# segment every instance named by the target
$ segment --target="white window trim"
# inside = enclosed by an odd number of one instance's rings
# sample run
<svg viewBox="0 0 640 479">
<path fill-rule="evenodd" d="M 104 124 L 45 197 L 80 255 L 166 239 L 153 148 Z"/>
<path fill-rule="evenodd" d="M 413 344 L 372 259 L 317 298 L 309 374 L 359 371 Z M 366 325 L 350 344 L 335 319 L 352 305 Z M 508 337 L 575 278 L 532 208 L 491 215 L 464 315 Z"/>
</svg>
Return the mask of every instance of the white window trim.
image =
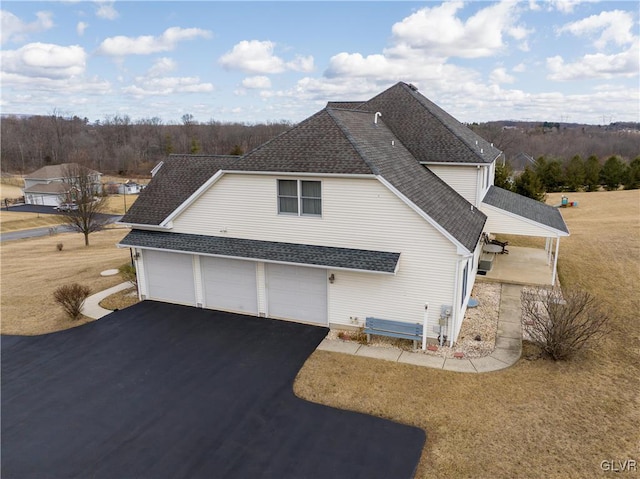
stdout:
<svg viewBox="0 0 640 479">
<path fill-rule="evenodd" d="M 276 202 L 277 214 L 283 216 L 289 216 L 322 218 L 323 213 L 319 214 L 303 213 L 303 198 L 310 199 L 320 199 L 321 211 L 324 212 L 323 203 L 323 197 L 322 193 L 323 189 L 323 185 L 321 180 L 311 179 L 302 179 L 278 178 L 276 181 Z M 291 212 L 284 212 L 280 211 L 280 197 L 289 198 L 293 198 L 293 196 L 281 196 L 279 192 L 279 181 L 296 181 L 297 195 L 297 213 Z M 312 197 L 302 197 L 302 182 L 316 182 L 320 183 L 320 198 Z"/>
</svg>

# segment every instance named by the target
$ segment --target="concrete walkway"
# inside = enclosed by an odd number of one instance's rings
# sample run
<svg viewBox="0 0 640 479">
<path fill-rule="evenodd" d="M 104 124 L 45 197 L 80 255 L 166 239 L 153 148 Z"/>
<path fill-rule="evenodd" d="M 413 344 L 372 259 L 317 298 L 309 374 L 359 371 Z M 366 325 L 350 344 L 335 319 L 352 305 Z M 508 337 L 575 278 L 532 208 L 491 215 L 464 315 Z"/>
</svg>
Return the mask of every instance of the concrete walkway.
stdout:
<svg viewBox="0 0 640 479">
<path fill-rule="evenodd" d="M 349 341 L 324 339 L 317 349 L 322 350 L 391 361 L 452 371 L 470 373 L 480 373 L 504 369 L 516 363 L 520 359 L 522 348 L 521 300 L 522 285 L 503 284 L 502 288 L 496 342 L 496 346 L 491 355 L 479 358 L 444 358 L 425 354 L 421 352 L 406 351 L 396 348 L 383 348 L 364 345 Z"/>
<path fill-rule="evenodd" d="M 111 295 L 134 286 L 131 282 L 125 282 L 90 296 L 86 299 L 82 309 L 82 314 L 93 319 L 99 319 L 113 312 L 113 311 L 100 307 L 99 304 L 102 300 Z"/>
</svg>

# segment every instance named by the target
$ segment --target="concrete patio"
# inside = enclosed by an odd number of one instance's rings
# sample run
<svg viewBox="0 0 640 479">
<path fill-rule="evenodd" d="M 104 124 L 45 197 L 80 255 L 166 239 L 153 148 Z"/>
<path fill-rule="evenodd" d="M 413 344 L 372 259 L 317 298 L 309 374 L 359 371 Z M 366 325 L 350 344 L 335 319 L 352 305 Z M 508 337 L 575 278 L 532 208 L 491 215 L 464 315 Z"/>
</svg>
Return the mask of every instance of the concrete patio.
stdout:
<svg viewBox="0 0 640 479">
<path fill-rule="evenodd" d="M 491 271 L 488 271 L 486 275 L 478 275 L 476 280 L 523 285 L 551 285 L 553 276 L 553 258 L 550 260 L 548 252 L 543 249 L 523 247 L 508 246 L 509 254 L 496 254 Z"/>
</svg>

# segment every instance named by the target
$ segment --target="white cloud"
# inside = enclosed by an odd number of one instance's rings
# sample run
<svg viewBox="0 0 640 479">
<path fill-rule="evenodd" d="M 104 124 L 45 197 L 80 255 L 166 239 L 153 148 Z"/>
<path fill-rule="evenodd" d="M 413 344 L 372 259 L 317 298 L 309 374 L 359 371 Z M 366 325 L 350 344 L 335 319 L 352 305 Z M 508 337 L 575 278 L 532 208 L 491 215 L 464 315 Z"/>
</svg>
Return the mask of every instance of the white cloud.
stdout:
<svg viewBox="0 0 640 479">
<path fill-rule="evenodd" d="M 248 77 L 242 80 L 242 86 L 247 89 L 267 89 L 271 88 L 271 82 L 269 78 L 265 76 L 255 76 L 251 77 Z"/>
<path fill-rule="evenodd" d="M 61 46 L 52 44 L 36 43 L 30 43 L 16 50 L 0 52 L 2 63 L 2 68 L 4 72 L 30 77 L 40 77 L 53 79 L 68 78 L 81 75 L 85 72 L 87 56 L 83 48 L 77 45 L 69 46 Z"/>
<path fill-rule="evenodd" d="M 153 65 L 148 72 L 149 76 L 155 77 L 164 75 L 170 72 L 175 70 L 177 67 L 177 63 L 173 59 L 166 57 L 161 57 L 155 61 Z"/>
<path fill-rule="evenodd" d="M 526 71 L 527 69 L 525 64 L 523 63 L 519 63 L 519 64 L 515 66 L 512 70 L 517 73 L 522 73 Z"/>
<path fill-rule="evenodd" d="M 136 37 L 116 36 L 105 39 L 98 48 L 98 53 L 110 56 L 123 56 L 133 54 L 143 55 L 174 50 L 179 41 L 211 37 L 211 31 L 195 28 L 189 28 L 171 27 L 166 30 L 159 36 L 153 36 L 149 35 Z"/>
<path fill-rule="evenodd" d="M 572 13 L 575 7 L 583 3 L 597 1 L 599 0 L 549 0 L 548 3 L 549 9 L 553 10 L 554 9 L 559 11 L 563 13 Z"/>
<path fill-rule="evenodd" d="M 0 10 L 0 40 L 2 44 L 9 41 L 21 41 L 25 39 L 29 33 L 34 33 L 44 31 L 49 29 L 53 26 L 52 13 L 44 11 L 40 11 L 36 13 L 36 18 L 33 22 L 27 23 L 23 22 L 19 17 L 8 11 L 4 10 Z"/>
<path fill-rule="evenodd" d="M 594 41 L 594 46 L 599 50 L 603 50 L 610 43 L 618 46 L 622 46 L 633 42 L 634 38 L 632 31 L 634 27 L 634 20 L 630 12 L 616 10 L 612 11 L 608 11 L 573 22 L 567 24 L 558 29 L 559 34 L 567 32 L 580 37 L 596 37 Z"/>
<path fill-rule="evenodd" d="M 509 75 L 504 67 L 500 67 L 493 70 L 490 75 L 490 82 L 497 84 L 505 84 L 505 83 L 509 84 L 515 82 L 515 78 L 511 75 Z"/>
<path fill-rule="evenodd" d="M 314 70 L 314 60 L 312 56 L 296 56 L 292 61 L 286 62 L 280 57 L 274 54 L 276 43 L 269 41 L 249 40 L 243 40 L 235 45 L 232 49 L 220 57 L 218 61 L 220 65 L 229 70 L 239 70 L 246 73 L 259 74 L 276 74 L 289 70 L 303 72 L 309 72 Z"/>
<path fill-rule="evenodd" d="M 88 28 L 89 24 L 81 21 L 80 23 L 79 21 L 76 27 L 77 34 L 80 36 L 83 36 L 86 29 Z"/>
<path fill-rule="evenodd" d="M 637 39 L 630 49 L 620 53 L 608 55 L 601 53 L 584 55 L 580 60 L 572 63 L 566 63 L 561 56 L 556 56 L 547 58 L 547 67 L 549 71 L 547 78 L 560 81 L 589 79 L 593 78 L 606 79 L 617 77 L 632 77 L 637 76 L 640 70 L 640 53 L 639 42 Z"/>
<path fill-rule="evenodd" d="M 97 17 L 108 20 L 114 20 L 119 17 L 119 14 L 114 7 L 114 1 L 103 1 L 99 0 L 95 3 L 97 4 L 96 15 Z"/>
<path fill-rule="evenodd" d="M 518 17 L 518 4 L 514 2 L 502 2 L 483 8 L 465 21 L 458 18 L 457 13 L 464 5 L 462 1 L 445 2 L 439 6 L 423 8 L 393 25 L 392 32 L 395 44 L 405 44 L 414 49 L 419 49 L 432 56 L 474 58 L 491 56 L 505 48 L 504 35 L 508 36 L 520 41 L 525 40 L 530 31 L 516 24 Z"/>
<path fill-rule="evenodd" d="M 136 77 L 136 84 L 122 88 L 122 92 L 138 97 L 157 95 L 165 96 L 177 93 L 206 93 L 211 92 L 215 89 L 212 83 L 202 83 L 198 77 L 166 77 L 162 78 Z"/>
</svg>

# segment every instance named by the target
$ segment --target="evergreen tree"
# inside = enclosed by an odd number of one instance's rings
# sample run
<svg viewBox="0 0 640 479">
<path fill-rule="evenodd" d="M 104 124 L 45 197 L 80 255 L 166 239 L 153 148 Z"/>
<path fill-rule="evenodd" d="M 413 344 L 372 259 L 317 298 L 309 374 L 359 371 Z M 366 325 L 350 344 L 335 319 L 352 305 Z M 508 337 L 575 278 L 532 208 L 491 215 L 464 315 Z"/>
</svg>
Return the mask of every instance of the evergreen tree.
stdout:
<svg viewBox="0 0 640 479">
<path fill-rule="evenodd" d="M 636 189 L 640 188 L 640 155 L 630 162 L 629 166 L 627 169 L 626 174 L 624 180 L 624 188 L 628 190 L 632 189 Z"/>
<path fill-rule="evenodd" d="M 618 156 L 610 156 L 603 166 L 600 174 L 602 182 L 608 191 L 617 190 L 622 183 L 625 176 L 627 167 Z"/>
<path fill-rule="evenodd" d="M 495 186 L 511 191 L 515 190 L 514 189 L 514 182 L 512 177 L 513 173 L 511 166 L 508 162 L 503 163 L 496 163 L 494 183 Z"/>
<path fill-rule="evenodd" d="M 542 183 L 535 172 L 528 166 L 526 166 L 524 171 L 515 181 L 515 192 L 521 195 L 532 198 L 539 201 L 544 201 L 546 196 Z"/>
<path fill-rule="evenodd" d="M 585 169 L 584 162 L 580 156 L 581 155 L 576 155 L 565 165 L 565 177 L 567 186 L 570 191 L 579 191 L 585 183 Z"/>
<path fill-rule="evenodd" d="M 585 172 L 585 178 L 584 183 L 586 187 L 587 191 L 597 191 L 599 187 L 600 183 L 600 174 L 601 166 L 599 160 L 596 155 L 591 155 L 585 162 L 584 166 Z"/>
</svg>

